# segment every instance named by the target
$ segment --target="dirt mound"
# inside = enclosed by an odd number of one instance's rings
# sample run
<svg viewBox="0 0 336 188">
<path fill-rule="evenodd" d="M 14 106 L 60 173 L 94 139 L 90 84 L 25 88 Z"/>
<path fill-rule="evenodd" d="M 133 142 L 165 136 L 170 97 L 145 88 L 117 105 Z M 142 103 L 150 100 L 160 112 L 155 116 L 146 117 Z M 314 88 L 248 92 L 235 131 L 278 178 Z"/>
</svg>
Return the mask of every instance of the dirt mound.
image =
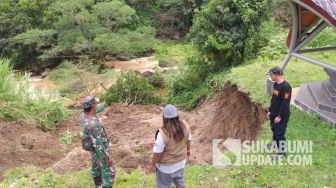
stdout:
<svg viewBox="0 0 336 188">
<path fill-rule="evenodd" d="M 90 165 L 90 161 L 86 159 L 90 159 L 91 157 L 90 153 L 88 152 L 87 152 L 80 147 L 77 147 L 67 154 L 67 156 L 54 164 L 53 167 L 57 172 L 66 173 L 80 170 Z"/>
<path fill-rule="evenodd" d="M 60 144 L 58 140 L 59 134 L 55 131 L 45 132 L 33 125 L 31 125 L 21 122 L 0 122 L 0 179 L 3 174 L 7 169 L 12 168 L 16 166 L 29 165 L 34 165 L 42 167 L 47 167 L 63 157 L 68 151 L 67 149 L 63 148 Z"/>
<path fill-rule="evenodd" d="M 107 108 L 105 113 L 100 118 L 104 126 L 109 139 L 113 157 L 113 161 L 118 168 L 122 168 L 127 171 L 133 170 L 139 166 L 144 167 L 149 163 L 154 140 L 154 133 L 161 125 L 162 118 L 160 106 L 152 105 L 137 105 L 129 106 L 122 104 L 114 104 Z M 89 152 L 83 151 L 80 147 L 80 141 L 78 138 L 72 146 L 73 150 L 69 154 L 59 161 L 54 163 L 53 168 L 58 172 L 62 174 L 90 167 L 91 156 Z M 80 128 L 78 118 L 79 116 L 73 118 L 63 127 L 63 131 L 70 130 L 73 132 L 80 132 Z"/>
<path fill-rule="evenodd" d="M 212 158 L 212 139 L 220 139 L 233 138 L 245 140 L 255 139 L 260 132 L 262 123 L 266 120 L 266 112 L 259 106 L 251 102 L 251 101 L 248 95 L 239 91 L 236 85 L 232 85 L 228 83 L 223 91 L 219 92 L 215 97 L 205 103 L 189 115 L 187 117 L 187 121 L 192 125 L 193 139 L 194 149 L 194 160 L 201 163 L 210 163 Z"/>
<path fill-rule="evenodd" d="M 220 92 L 212 99 L 203 103 L 200 107 L 191 113 L 180 111 L 180 115 L 181 119 L 186 119 L 190 124 L 193 136 L 192 147 L 192 156 L 189 164 L 207 164 L 211 163 L 212 157 L 212 139 L 238 138 L 243 139 L 255 139 L 261 130 L 261 124 L 266 120 L 266 112 L 259 106 L 251 102 L 247 94 L 240 92 L 236 85 L 227 84 L 226 89 Z M 113 104 L 107 111 L 102 118 L 103 123 L 110 140 L 110 145 L 113 155 L 113 160 L 117 167 L 125 169 L 127 171 L 134 169 L 140 166 L 145 168 L 150 162 L 154 140 L 154 132 L 162 126 L 162 107 L 154 105 L 138 105 L 128 106 L 120 104 Z M 67 160 L 70 166 L 73 162 Z M 74 156 L 71 160 L 77 160 Z M 86 164 L 89 165 L 89 157 Z M 62 165 L 67 167 L 67 164 Z"/>
</svg>

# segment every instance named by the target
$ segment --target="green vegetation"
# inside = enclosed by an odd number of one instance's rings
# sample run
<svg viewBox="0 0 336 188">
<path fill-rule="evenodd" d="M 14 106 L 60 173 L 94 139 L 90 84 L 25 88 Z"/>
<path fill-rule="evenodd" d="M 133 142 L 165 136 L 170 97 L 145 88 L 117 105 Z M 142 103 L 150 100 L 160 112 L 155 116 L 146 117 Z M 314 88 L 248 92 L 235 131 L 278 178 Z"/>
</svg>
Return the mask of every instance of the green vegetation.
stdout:
<svg viewBox="0 0 336 188">
<path fill-rule="evenodd" d="M 207 0 L 185 0 L 181 1 L 179 0 L 126 0 L 126 3 L 136 10 L 139 16 L 142 23 L 151 24 L 156 28 L 157 32 L 157 36 L 161 38 L 178 39 L 183 37 L 187 34 L 189 29 L 191 26 L 194 15 L 194 11 L 200 8 L 202 4 L 207 2 Z"/>
<path fill-rule="evenodd" d="M 271 7 L 271 1 L 267 0 L 239 0 L 241 1 L 233 0 L 224 1 L 220 0 L 211 0 L 196 16 L 193 25 L 189 34 L 191 41 L 202 54 L 213 63 L 212 72 L 220 70 L 225 67 L 240 64 L 245 60 L 254 57 L 258 50 L 267 42 L 262 39 L 259 32 L 261 23 L 266 19 L 270 12 L 268 9 Z"/>
<path fill-rule="evenodd" d="M 154 87 L 150 84 L 146 78 L 142 78 L 137 76 L 134 72 L 128 72 L 130 73 L 124 74 L 119 78 L 118 79 L 115 84 L 110 87 L 107 92 L 103 98 L 105 102 L 109 105 L 112 103 L 116 103 L 137 104 L 141 104 L 160 103 L 160 98 L 156 97 L 154 93 Z"/>
<path fill-rule="evenodd" d="M 85 80 L 89 77 L 95 75 L 93 74 L 98 74 L 98 67 L 92 65 L 88 63 L 74 64 L 73 62 L 69 61 L 65 61 L 56 68 L 56 69 L 52 71 L 49 77 L 49 79 L 53 81 L 58 87 L 61 95 L 66 97 L 70 97 L 70 98 L 86 91 L 87 90 L 87 86 Z"/>
<path fill-rule="evenodd" d="M 308 46 L 311 47 L 322 47 L 329 46 L 333 44 L 336 44 L 336 34 L 333 29 L 334 28 L 329 27 L 327 28 L 320 33 L 322 34 L 319 35 L 310 42 Z"/>
<path fill-rule="evenodd" d="M 148 82 L 153 86 L 156 88 L 163 88 L 165 84 L 164 79 L 164 77 L 160 71 L 156 69 L 154 72 L 154 74 L 148 78 Z"/>
<path fill-rule="evenodd" d="M 185 109 L 190 110 L 196 107 L 200 99 L 211 97 L 214 90 L 219 89 L 228 81 L 238 84 L 241 89 L 251 94 L 253 100 L 268 107 L 268 95 L 265 91 L 266 85 L 266 74 L 269 69 L 274 66 L 280 66 L 287 52 L 287 48 L 285 43 L 288 31 L 279 24 L 273 20 L 262 22 L 260 30 L 265 41 L 268 41 L 266 45 L 260 49 L 256 58 L 251 60 L 246 61 L 243 65 L 232 67 L 226 67 L 222 71 L 211 73 L 210 69 L 212 62 L 205 59 L 198 53 L 194 51 L 185 55 L 184 62 L 187 70 L 177 75 L 172 75 L 168 81 L 170 92 L 168 96 L 168 101 L 178 105 Z M 324 80 L 328 78 L 322 68 L 297 59 L 293 58 L 286 68 L 285 73 L 286 79 L 290 82 L 293 87 L 298 87 L 304 83 Z M 334 36 L 334 32 L 329 29 L 327 29 L 318 36 L 318 38 L 310 43 L 310 47 L 327 46 L 333 42 L 333 39 L 327 40 L 327 37 Z M 330 63 L 336 65 L 336 52 L 323 52 L 319 53 L 312 53 L 306 55 Z"/>
<path fill-rule="evenodd" d="M 186 181 L 186 186 L 191 188 L 206 187 L 308 187 L 333 187 L 336 183 L 336 163 L 334 159 L 336 152 L 336 132 L 325 123 L 322 123 L 317 117 L 309 115 L 293 108 L 292 115 L 287 132 L 287 139 L 292 140 L 312 140 L 314 144 L 313 147 L 313 165 L 309 166 L 248 166 L 236 167 L 216 168 L 209 166 L 195 166 L 187 167 L 185 171 Z M 0 187 L 6 188 L 12 185 L 16 185 L 13 187 L 70 187 L 93 187 L 93 182 L 89 170 L 85 170 L 64 175 L 60 175 L 50 170 L 42 170 L 30 167 L 17 168 L 7 172 L 4 181 Z M 118 171 L 116 187 L 155 187 L 154 175 L 145 175 L 141 169 L 137 169 L 130 174 L 128 174 L 123 171 Z M 266 122 L 263 132 L 258 139 L 270 140 L 271 132 Z"/>
<path fill-rule="evenodd" d="M 164 41 L 159 43 L 158 44 L 155 49 L 155 59 L 159 60 L 160 64 L 161 67 L 177 66 L 181 67 L 181 61 L 182 63 L 187 55 L 195 50 L 193 46 L 185 42 L 177 41 Z"/>
<path fill-rule="evenodd" d="M 262 47 L 267 46 L 268 41 L 267 34 L 263 35 L 262 30 L 263 22 L 270 12 L 268 9 L 272 3 L 266 0 L 262 1 L 239 1 L 239 4 L 236 0 L 229 1 L 213 0 L 204 6 L 196 15 L 190 32 L 188 36 L 192 44 L 197 50 L 190 52 L 184 60 L 186 66 L 185 70 L 178 75 L 171 78 L 169 84 L 170 90 L 168 98 L 168 102 L 173 102 L 186 109 L 190 110 L 197 106 L 200 99 L 205 98 L 211 89 L 212 77 L 222 71 L 227 72 L 231 66 L 236 66 L 254 57 Z"/>
<path fill-rule="evenodd" d="M 69 145 L 75 140 L 78 138 L 79 138 L 79 134 L 75 133 L 77 132 L 72 132 L 68 130 L 66 130 L 63 134 L 61 138 L 59 140 L 60 143 L 64 145 Z"/>
<path fill-rule="evenodd" d="M 91 94 L 101 94 L 101 92 L 96 90 L 100 88 L 100 83 L 112 84 L 121 74 L 112 69 L 108 69 L 102 70 L 100 69 L 99 65 L 94 64 L 86 59 L 82 58 L 80 62 L 76 63 L 72 61 L 64 61 L 53 70 L 50 74 L 48 78 L 53 81 L 57 87 L 61 96 L 65 97 L 68 99 L 75 99 L 79 96 Z"/>
<path fill-rule="evenodd" d="M 103 99 L 108 105 L 115 102 L 131 104 L 140 104 L 161 103 L 161 98 L 156 95 L 156 89 L 168 89 L 166 102 L 175 104 L 187 110 L 193 110 L 204 99 L 213 95 L 216 91 L 221 90 L 228 81 L 238 85 L 241 90 L 250 94 L 251 100 L 268 108 L 270 96 L 266 92 L 266 74 L 269 68 L 280 65 L 287 51 L 285 43 L 288 30 L 275 20 L 263 21 L 272 12 L 268 9 L 276 1 L 258 0 L 210 0 L 183 1 L 177 0 L 102 0 L 98 1 L 86 0 L 67 1 L 63 0 L 50 1 L 46 0 L 7 0 L 0 4 L 0 55 L 13 58 L 14 64 L 19 65 L 40 62 L 53 62 L 58 63 L 62 60 L 69 59 L 58 66 L 50 75 L 50 79 L 58 85 L 62 96 L 78 95 L 88 89 L 87 78 L 91 79 L 99 73 L 98 66 L 92 65 L 92 59 L 96 62 L 105 56 L 118 54 L 134 57 L 155 49 L 155 58 L 159 60 L 162 66 L 178 66 L 179 70 L 174 74 L 162 75 L 157 70 L 151 78 L 140 78 L 134 73 L 123 74 L 108 90 Z M 215 168 L 210 165 L 200 166 L 188 166 L 185 171 L 186 187 L 334 187 L 336 183 L 336 131 L 317 117 L 307 114 L 292 107 L 292 114 L 286 136 L 288 140 L 313 140 L 313 164 L 306 166 L 250 166 Z M 56 95 L 45 96 L 42 92 L 29 90 L 28 77 L 13 71 L 10 61 L 1 59 L 0 64 L 0 119 L 33 121 L 45 128 L 55 128 L 68 117 L 69 111 L 64 106 L 62 99 Z M 93 181 L 88 169 L 63 175 L 57 173 L 50 169 L 41 169 L 34 167 L 17 167 L 6 172 L 0 188 L 17 187 L 93 187 Z M 304 83 L 327 79 L 327 76 L 321 68 L 293 58 L 285 70 L 285 78 L 295 88 Z M 136 169 L 129 174 L 119 169 L 115 187 L 155 187 L 155 174 L 145 174 L 142 169 Z M 326 46 L 336 43 L 336 35 L 333 29 L 329 28 L 307 46 L 312 47 Z M 307 54 L 312 57 L 318 58 L 336 65 L 336 52 L 323 52 Z M 66 146 L 70 144 L 80 135 L 67 130 L 58 141 Z M 272 135 L 267 121 L 258 139 L 263 140 L 270 140 Z M 169 41 L 159 42 L 154 37 L 180 38 L 186 34 L 191 27 L 186 41 Z M 98 76 L 105 78 L 118 75 L 116 72 L 110 71 Z M 141 152 L 146 147 L 139 145 Z"/>
<path fill-rule="evenodd" d="M 1 38 L 0 45 L 0 54 L 7 57 L 12 58 L 16 66 L 26 66 L 40 62 L 45 63 L 57 63 L 64 59 L 73 60 L 81 59 L 82 55 L 86 55 L 94 59 L 100 59 L 107 55 L 121 54 L 129 56 L 136 56 L 147 52 L 154 48 L 156 41 L 154 38 L 155 29 L 150 26 L 139 21 L 135 10 L 129 6 L 122 0 L 102 1 L 80 0 L 69 1 L 59 0 L 53 2 L 45 0 L 41 1 L 29 0 L 22 1 L 6 0 L 0 7 L 2 13 L 2 17 L 6 19 L 1 19 L 0 24 L 1 28 L 0 33 Z M 7 18 L 14 23 L 7 22 Z"/>
<path fill-rule="evenodd" d="M 254 62 L 248 65 L 239 67 L 232 69 L 231 73 L 227 75 L 220 75 L 215 79 L 221 83 L 215 83 L 221 85 L 225 79 L 227 81 L 229 80 L 239 85 L 242 90 L 250 93 L 253 100 L 259 103 L 264 104 L 267 106 L 269 101 L 269 95 L 265 92 L 266 86 L 266 74 L 271 67 L 280 65 L 283 61 L 276 61 L 262 62 L 255 60 Z M 292 60 L 287 67 L 285 73 L 285 78 L 291 83 L 292 87 L 298 87 L 302 84 L 321 80 L 325 80 L 328 78 L 322 68 L 302 61 L 296 60 Z"/>
<path fill-rule="evenodd" d="M 54 128 L 67 118 L 69 114 L 69 110 L 66 109 L 63 105 L 61 98 L 54 94 L 45 94 L 39 91 L 32 91 L 30 88 L 28 79 L 29 75 L 16 75 L 11 66 L 9 60 L 2 59 L 0 62 L 0 101 L 2 105 L 0 112 L 0 119 L 13 120 L 20 120 L 31 121 L 40 125 L 44 128 Z"/>
</svg>

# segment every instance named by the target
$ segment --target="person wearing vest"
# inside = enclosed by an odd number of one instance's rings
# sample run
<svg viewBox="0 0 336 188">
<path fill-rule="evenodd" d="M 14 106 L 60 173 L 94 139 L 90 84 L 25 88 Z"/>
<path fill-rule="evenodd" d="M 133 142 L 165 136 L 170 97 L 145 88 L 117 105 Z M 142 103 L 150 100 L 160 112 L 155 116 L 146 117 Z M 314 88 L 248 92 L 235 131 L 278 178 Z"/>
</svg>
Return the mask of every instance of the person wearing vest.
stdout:
<svg viewBox="0 0 336 188">
<path fill-rule="evenodd" d="M 92 165 L 91 172 L 94 181 L 95 187 L 100 188 L 112 188 L 113 183 L 115 179 L 115 170 L 113 166 L 112 155 L 111 151 L 109 147 L 109 142 L 105 131 L 100 120 L 97 115 L 97 113 L 102 112 L 104 108 L 102 103 L 99 103 L 99 99 L 92 96 L 87 96 L 81 100 L 83 111 L 80 116 L 80 122 L 82 130 L 83 137 L 90 137 L 92 141 L 93 148 L 91 152 L 92 158 Z"/>
<path fill-rule="evenodd" d="M 185 121 L 180 121 L 177 110 L 175 106 L 169 104 L 164 107 L 163 112 L 163 127 L 158 130 L 155 137 L 155 144 L 153 149 L 153 153 L 154 151 L 151 167 L 151 171 L 156 171 L 156 184 L 157 188 L 171 188 L 173 183 L 176 185 L 176 188 L 185 188 L 184 177 L 184 170 L 186 162 L 186 159 L 190 157 L 190 152 L 191 132 L 188 123 Z"/>
</svg>

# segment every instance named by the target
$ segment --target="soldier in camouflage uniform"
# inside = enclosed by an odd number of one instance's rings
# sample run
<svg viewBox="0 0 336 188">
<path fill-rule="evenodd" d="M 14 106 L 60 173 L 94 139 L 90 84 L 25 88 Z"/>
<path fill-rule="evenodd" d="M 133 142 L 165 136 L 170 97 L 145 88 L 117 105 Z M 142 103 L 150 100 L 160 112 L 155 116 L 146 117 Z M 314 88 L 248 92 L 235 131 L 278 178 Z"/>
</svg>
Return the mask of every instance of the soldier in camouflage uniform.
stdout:
<svg viewBox="0 0 336 188">
<path fill-rule="evenodd" d="M 93 177 L 96 188 L 112 188 L 113 183 L 115 175 L 114 169 L 113 167 L 112 156 L 111 152 L 109 148 L 109 142 L 105 130 L 96 114 L 100 111 L 103 111 L 103 104 L 99 103 L 99 99 L 91 96 L 87 96 L 81 100 L 82 108 L 84 109 L 80 116 L 80 122 L 83 136 L 88 136 L 92 139 L 93 147 L 93 151 L 91 151 L 92 157 L 92 166 L 91 173 Z"/>
</svg>

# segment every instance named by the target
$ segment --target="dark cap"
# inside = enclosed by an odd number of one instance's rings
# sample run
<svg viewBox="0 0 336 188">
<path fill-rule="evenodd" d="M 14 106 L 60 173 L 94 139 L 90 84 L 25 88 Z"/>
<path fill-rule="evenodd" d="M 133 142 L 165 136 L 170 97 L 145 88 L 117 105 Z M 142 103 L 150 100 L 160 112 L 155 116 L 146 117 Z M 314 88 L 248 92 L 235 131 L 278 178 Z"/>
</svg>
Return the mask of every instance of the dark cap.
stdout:
<svg viewBox="0 0 336 188">
<path fill-rule="evenodd" d="M 274 67 L 269 70 L 269 74 L 279 75 L 283 75 L 283 70 L 279 67 Z"/>
<path fill-rule="evenodd" d="M 93 96 L 87 96 L 83 98 L 82 98 L 80 102 L 81 102 L 82 109 L 83 108 L 89 108 L 93 106 L 94 104 L 99 102 L 99 98 L 97 98 Z"/>
</svg>

